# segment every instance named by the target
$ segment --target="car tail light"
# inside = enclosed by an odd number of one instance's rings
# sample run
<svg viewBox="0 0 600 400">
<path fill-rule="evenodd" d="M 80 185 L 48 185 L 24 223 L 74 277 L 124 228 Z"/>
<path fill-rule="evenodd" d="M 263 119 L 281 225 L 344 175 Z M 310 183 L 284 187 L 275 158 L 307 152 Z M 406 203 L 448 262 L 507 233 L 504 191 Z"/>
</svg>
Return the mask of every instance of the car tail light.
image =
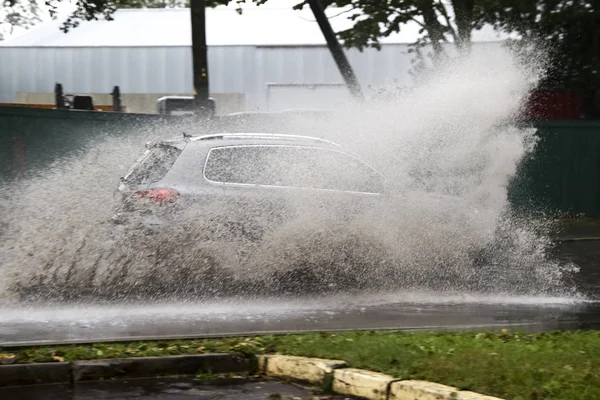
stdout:
<svg viewBox="0 0 600 400">
<path fill-rule="evenodd" d="M 180 195 L 179 192 L 173 189 L 150 189 L 146 190 L 141 190 L 136 192 L 137 198 L 146 199 L 160 204 L 171 203 L 175 202 Z"/>
</svg>

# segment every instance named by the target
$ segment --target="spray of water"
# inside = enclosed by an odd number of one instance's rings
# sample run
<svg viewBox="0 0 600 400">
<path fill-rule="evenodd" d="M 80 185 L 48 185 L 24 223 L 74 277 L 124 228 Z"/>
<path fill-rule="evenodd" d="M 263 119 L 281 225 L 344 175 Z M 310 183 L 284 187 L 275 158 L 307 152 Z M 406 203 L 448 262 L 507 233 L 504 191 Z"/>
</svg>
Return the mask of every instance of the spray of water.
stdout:
<svg viewBox="0 0 600 400">
<path fill-rule="evenodd" d="M 540 73 L 539 66 L 523 66 L 508 51 L 493 50 L 452 61 L 401 97 L 340 108 L 328 119 L 290 118 L 280 127 L 283 132 L 330 138 L 374 165 L 392 181 L 399 195 L 355 213 L 341 207 L 337 213 L 321 212 L 324 199 L 298 198 L 292 213 L 273 229 L 263 213 L 225 203 L 187 209 L 178 223 L 153 233 L 136 226 L 116 226 L 109 221 L 117 205 L 113 195 L 119 179 L 139 154 L 145 141 L 180 135 L 176 128 L 131 132 L 125 137 L 97 137 L 81 154 L 61 161 L 36 177 L 11 185 L 9 198 L 2 199 L 0 259 L 0 296 L 6 301 L 49 299 L 65 300 L 98 299 L 139 300 L 247 295 L 295 294 L 406 289 L 473 292 L 565 295 L 574 292 L 565 279 L 577 269 L 548 258 L 550 222 L 513 215 L 507 201 L 507 187 L 520 161 L 535 145 L 535 132 L 510 126 Z M 239 232 L 260 231 L 259 238 Z M 243 131 L 245 126 L 230 126 L 231 130 Z"/>
</svg>

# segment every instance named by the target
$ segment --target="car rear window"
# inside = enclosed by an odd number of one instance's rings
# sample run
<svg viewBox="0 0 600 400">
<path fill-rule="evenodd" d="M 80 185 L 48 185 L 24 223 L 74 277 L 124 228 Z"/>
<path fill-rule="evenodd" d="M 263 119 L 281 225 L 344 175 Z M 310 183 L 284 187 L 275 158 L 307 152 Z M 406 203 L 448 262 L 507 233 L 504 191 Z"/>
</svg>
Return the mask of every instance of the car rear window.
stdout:
<svg viewBox="0 0 600 400">
<path fill-rule="evenodd" d="M 331 150 L 311 147 L 293 146 L 262 146 L 248 145 L 213 148 L 209 153 L 204 172 L 206 179 L 216 182 L 305 188 L 377 193 L 382 193 L 384 188 L 383 178 L 379 173 L 367 165 L 345 153 Z"/>
<path fill-rule="evenodd" d="M 134 166 L 130 173 L 125 178 L 126 183 L 137 185 L 142 185 L 156 182 L 163 178 L 182 152 L 180 149 L 170 146 L 158 146 L 147 150 L 138 162 Z"/>
</svg>

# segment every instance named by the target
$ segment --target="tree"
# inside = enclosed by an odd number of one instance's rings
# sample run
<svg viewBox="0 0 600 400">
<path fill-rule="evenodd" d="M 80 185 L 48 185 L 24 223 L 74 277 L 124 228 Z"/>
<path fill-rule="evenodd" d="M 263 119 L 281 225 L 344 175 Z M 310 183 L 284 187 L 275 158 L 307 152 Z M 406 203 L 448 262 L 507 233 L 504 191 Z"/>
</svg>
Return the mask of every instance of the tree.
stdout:
<svg viewBox="0 0 600 400">
<path fill-rule="evenodd" d="M 600 0 L 323 0 L 328 5 L 347 8 L 348 18 L 355 22 L 351 28 L 337 33 L 347 47 L 355 47 L 361 50 L 366 47 L 380 47 L 379 40 L 401 30 L 405 24 L 411 22 L 419 24 L 423 35 L 416 43 L 417 62 L 423 65 L 422 46 L 431 45 L 434 63 L 446 57 L 444 43 L 453 42 L 459 52 L 469 52 L 472 32 L 489 24 L 501 31 L 521 37 L 506 42 L 526 60 L 535 60 L 543 57 L 546 64 L 546 73 L 539 87 L 549 89 L 571 89 L 584 93 L 584 114 L 600 118 Z M 302 8 L 306 0 L 295 7 Z"/>
<path fill-rule="evenodd" d="M 76 2 L 77 7 L 65 21 L 61 28 L 65 32 L 76 27 L 84 20 L 97 20 L 100 16 L 107 20 L 113 20 L 112 16 L 117 9 L 122 8 L 164 8 L 189 7 L 189 0 L 80 0 Z M 233 0 L 206 0 L 205 2 L 207 7 L 213 7 L 230 3 Z M 55 15 L 58 6 L 63 0 L 46 0 L 46 4 L 50 7 L 52 15 Z M 242 3 L 245 0 L 235 0 Z"/>
<path fill-rule="evenodd" d="M 355 22 L 354 28 L 338 33 L 348 47 L 352 46 L 360 48 L 379 45 L 378 39 L 399 31 L 404 23 L 414 21 L 421 25 L 426 36 L 419 43 L 431 43 L 437 55 L 444 53 L 441 44 L 451 39 L 461 48 L 469 48 L 471 30 L 478 27 L 481 14 L 481 0 L 323 0 L 323 6 L 350 7 L 353 13 L 350 18 Z M 189 0 L 78 0 L 76 4 L 76 8 L 61 27 L 66 31 L 79 25 L 81 20 L 94 20 L 100 17 L 109 20 L 118 8 L 163 8 L 189 6 Z M 25 12 L 24 7 L 37 4 L 36 0 L 4 0 L 16 7 L 8 24 L 23 24 L 31 20 L 31 13 Z M 244 0 L 207 0 L 206 4 L 210 7 L 232 3 L 244 3 Z M 51 15 L 56 15 L 57 8 L 65 0 L 45 0 Z M 252 0 L 257 5 L 267 3 L 268 0 Z M 308 1 L 301 1 L 295 8 L 302 8 Z"/>
<path fill-rule="evenodd" d="M 470 50 L 472 30 L 481 28 L 485 21 L 486 9 L 487 0 L 327 0 L 326 5 L 346 8 L 350 20 L 354 21 L 354 27 L 337 33 L 347 47 L 355 47 L 361 50 L 367 47 L 380 48 L 379 40 L 401 30 L 404 25 L 410 22 L 419 24 L 423 35 L 415 44 L 419 46 L 432 45 L 434 60 L 442 59 L 445 55 L 443 43 L 453 42 L 460 52 Z M 294 8 L 300 8 L 304 6 L 305 0 Z"/>
<path fill-rule="evenodd" d="M 166 8 L 185 7 L 189 6 L 189 0 L 77 0 L 75 9 L 67 18 L 61 28 L 65 32 L 78 26 L 81 21 L 88 21 L 103 18 L 107 20 L 112 20 L 112 16 L 117 9 L 122 8 Z M 44 0 L 44 8 L 40 7 L 41 2 L 37 0 L 0 0 L 0 40 L 4 39 L 1 32 L 11 31 L 14 27 L 22 27 L 27 28 L 40 21 L 40 16 L 45 12 L 49 13 L 51 17 L 56 17 L 59 6 L 66 0 Z M 206 0 L 207 7 L 228 4 L 232 1 L 243 4 L 244 0 Z M 255 3 L 264 3 L 266 0 L 256 0 Z"/>
<path fill-rule="evenodd" d="M 36 0 L 0 0 L 0 40 L 3 40 L 3 32 L 11 32 L 16 27 L 29 27 L 39 20 L 40 8 Z"/>
<path fill-rule="evenodd" d="M 168 8 L 189 7 L 189 0 L 115 0 L 116 7 L 119 8 L 129 9 L 142 8 Z"/>
<path fill-rule="evenodd" d="M 521 51 L 524 57 L 532 59 L 542 50 L 548 58 L 546 75 L 541 83 L 541 88 L 556 89 L 571 89 L 583 94 L 583 112 L 587 117 L 600 118 L 600 0 L 494 0 L 494 6 L 488 8 L 486 19 L 493 22 L 497 28 L 518 33 L 522 38 L 513 44 Z"/>
<path fill-rule="evenodd" d="M 600 84 L 600 0 L 496 0 L 496 3 L 502 3 L 501 7 L 497 6 L 489 9 L 487 19 L 493 22 L 500 29 L 518 33 L 521 37 L 520 44 L 525 45 L 534 44 L 534 48 L 541 49 L 547 52 L 552 61 L 549 65 L 548 75 L 545 81 L 548 86 L 563 86 L 578 89 L 582 89 L 591 84 Z"/>
</svg>

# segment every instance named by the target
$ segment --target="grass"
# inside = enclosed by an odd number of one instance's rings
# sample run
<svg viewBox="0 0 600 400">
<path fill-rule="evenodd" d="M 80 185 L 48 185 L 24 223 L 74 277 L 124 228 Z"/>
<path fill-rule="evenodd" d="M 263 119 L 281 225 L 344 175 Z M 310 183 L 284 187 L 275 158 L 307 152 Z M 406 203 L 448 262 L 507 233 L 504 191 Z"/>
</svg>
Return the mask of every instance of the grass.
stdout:
<svg viewBox="0 0 600 400">
<path fill-rule="evenodd" d="M 21 349 L 0 349 L 0 358 L 14 355 L 19 363 L 72 361 L 82 359 L 232 352 L 248 355 L 263 353 L 277 353 L 347 360 L 351 367 L 370 369 L 404 379 L 424 379 L 508 399 L 572 399 L 583 400 L 600 399 L 600 331 L 561 332 L 534 334 L 515 333 L 504 330 L 492 333 L 405 333 L 383 332 L 314 333 L 310 334 L 202 340 L 180 340 L 153 342 L 119 343 L 100 343 L 85 345 L 49 346 Z"/>
</svg>

